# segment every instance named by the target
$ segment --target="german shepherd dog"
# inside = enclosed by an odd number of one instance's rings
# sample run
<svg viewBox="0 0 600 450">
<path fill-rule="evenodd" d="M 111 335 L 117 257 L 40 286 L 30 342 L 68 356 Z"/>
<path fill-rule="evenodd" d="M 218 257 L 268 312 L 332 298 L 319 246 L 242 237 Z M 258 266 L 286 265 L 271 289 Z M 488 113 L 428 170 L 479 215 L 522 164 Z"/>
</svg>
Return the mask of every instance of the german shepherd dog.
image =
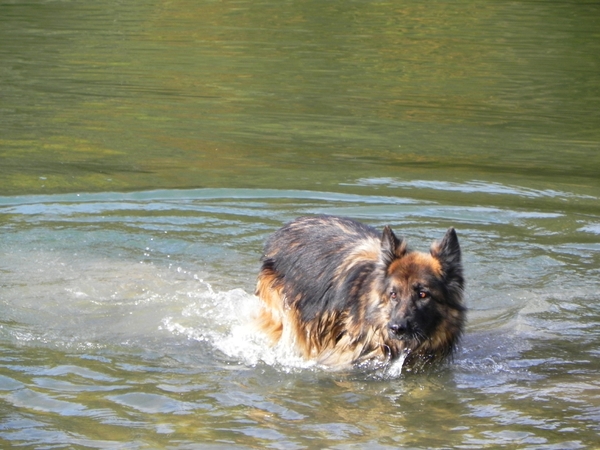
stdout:
<svg viewBox="0 0 600 450">
<path fill-rule="evenodd" d="M 333 370 L 355 367 L 381 367 L 404 356 L 403 368 L 418 369 L 429 363 L 442 360 L 452 353 L 462 333 L 466 311 L 462 298 L 464 284 L 460 248 L 455 230 L 451 227 L 440 242 L 433 242 L 429 254 L 409 250 L 404 239 L 397 237 L 388 225 L 381 234 L 373 228 L 350 219 L 324 215 L 298 218 L 277 231 L 266 242 L 255 294 L 262 300 L 258 327 L 276 343 L 281 342 L 296 349 L 301 356 Z"/>
</svg>

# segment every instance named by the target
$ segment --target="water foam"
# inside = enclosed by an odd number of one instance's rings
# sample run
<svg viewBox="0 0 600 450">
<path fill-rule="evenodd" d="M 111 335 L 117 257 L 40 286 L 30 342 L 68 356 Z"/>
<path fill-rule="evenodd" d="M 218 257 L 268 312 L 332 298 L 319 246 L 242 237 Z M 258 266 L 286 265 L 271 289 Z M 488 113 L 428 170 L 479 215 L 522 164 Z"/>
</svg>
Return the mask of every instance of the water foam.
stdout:
<svg viewBox="0 0 600 450">
<path fill-rule="evenodd" d="M 211 284 L 197 277 L 203 289 L 186 294 L 195 301 L 184 306 L 179 316 L 169 315 L 163 318 L 159 328 L 179 336 L 184 336 L 190 340 L 208 343 L 228 357 L 250 366 L 255 366 L 262 363 L 287 371 L 315 366 L 314 362 L 307 361 L 293 352 L 290 347 L 282 344 L 272 346 L 265 336 L 256 329 L 254 322 L 261 304 L 257 297 L 239 288 L 227 291 L 215 291 Z"/>
</svg>

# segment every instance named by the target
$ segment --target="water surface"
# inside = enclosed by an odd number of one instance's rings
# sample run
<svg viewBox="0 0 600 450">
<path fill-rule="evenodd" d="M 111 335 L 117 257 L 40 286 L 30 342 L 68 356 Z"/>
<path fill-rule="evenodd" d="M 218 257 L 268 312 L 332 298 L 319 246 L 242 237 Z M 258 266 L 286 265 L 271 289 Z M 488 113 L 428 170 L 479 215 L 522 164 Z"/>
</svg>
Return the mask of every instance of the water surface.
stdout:
<svg viewBox="0 0 600 450">
<path fill-rule="evenodd" d="M 0 2 L 0 441 L 3 447 L 68 448 L 595 448 L 600 437 L 600 293 L 600 226 L 599 9 L 594 3 L 518 2 L 343 2 L 143 1 L 130 4 L 113 1 Z M 429 373 L 328 372 L 267 344 L 247 326 L 258 304 L 253 292 L 264 239 L 284 223 L 302 214 L 347 215 L 379 228 L 389 224 L 415 248 L 423 251 L 450 226 L 456 227 L 463 250 L 469 311 L 466 335 L 453 360 Z"/>
</svg>

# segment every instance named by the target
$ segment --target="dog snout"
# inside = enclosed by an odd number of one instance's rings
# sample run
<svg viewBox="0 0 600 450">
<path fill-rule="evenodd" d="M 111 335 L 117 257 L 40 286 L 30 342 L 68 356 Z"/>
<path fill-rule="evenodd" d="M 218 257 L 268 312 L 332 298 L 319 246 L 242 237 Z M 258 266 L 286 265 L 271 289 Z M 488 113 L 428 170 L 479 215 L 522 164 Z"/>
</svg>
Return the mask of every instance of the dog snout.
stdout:
<svg viewBox="0 0 600 450">
<path fill-rule="evenodd" d="M 402 337 L 410 332 L 410 325 L 408 320 L 406 319 L 401 319 L 391 323 L 389 326 L 390 331 L 395 335 L 398 337 Z"/>
</svg>

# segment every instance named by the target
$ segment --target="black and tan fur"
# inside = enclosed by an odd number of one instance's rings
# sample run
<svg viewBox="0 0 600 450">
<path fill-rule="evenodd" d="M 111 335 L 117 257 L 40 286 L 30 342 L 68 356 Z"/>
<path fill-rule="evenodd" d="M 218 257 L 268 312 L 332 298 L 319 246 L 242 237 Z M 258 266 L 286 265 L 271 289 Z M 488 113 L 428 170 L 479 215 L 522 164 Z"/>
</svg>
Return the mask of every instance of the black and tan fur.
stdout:
<svg viewBox="0 0 600 450">
<path fill-rule="evenodd" d="M 381 234 L 375 229 L 350 219 L 328 216 L 298 218 L 273 234 L 267 241 L 258 280 L 256 293 L 262 301 L 259 322 L 261 328 L 275 343 L 280 341 L 295 348 L 303 357 L 333 369 L 340 369 L 360 365 L 381 365 L 406 355 L 405 365 L 417 368 L 429 362 L 441 360 L 452 352 L 462 333 L 466 309 L 462 303 L 463 281 L 460 248 L 454 228 L 450 228 L 442 240 L 433 244 L 429 253 L 410 251 L 403 239 L 399 239 L 387 225 Z"/>
</svg>

